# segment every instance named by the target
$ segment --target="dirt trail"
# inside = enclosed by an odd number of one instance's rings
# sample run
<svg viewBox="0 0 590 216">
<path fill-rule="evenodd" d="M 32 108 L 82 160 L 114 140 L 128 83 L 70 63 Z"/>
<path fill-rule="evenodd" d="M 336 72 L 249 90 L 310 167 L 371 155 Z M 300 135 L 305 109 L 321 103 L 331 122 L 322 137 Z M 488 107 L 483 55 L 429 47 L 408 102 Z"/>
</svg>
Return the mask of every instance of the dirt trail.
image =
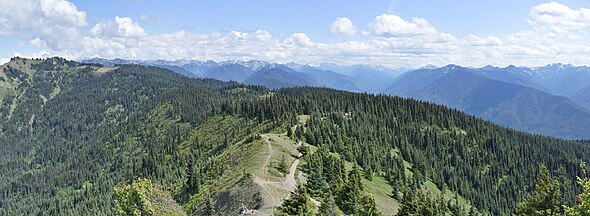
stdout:
<svg viewBox="0 0 590 216">
<path fill-rule="evenodd" d="M 266 135 L 262 135 L 263 140 L 264 140 L 267 145 L 268 153 L 269 153 L 268 156 L 265 161 L 263 165 L 263 169 L 264 175 L 268 175 L 270 159 L 271 159 L 273 152 L 272 144 L 270 143 L 268 139 L 269 139 Z"/>
<path fill-rule="evenodd" d="M 299 161 L 299 159 L 296 159 L 293 163 L 290 169 L 290 171 L 286 178 L 282 183 L 286 190 L 287 189 L 289 191 L 294 191 L 297 184 L 296 180 L 295 179 L 295 174 Z"/>
<path fill-rule="evenodd" d="M 275 195 L 276 193 L 277 192 L 272 189 L 276 188 L 279 183 L 280 182 L 274 182 L 262 179 L 256 176 L 254 180 L 255 183 L 261 186 L 261 187 L 268 196 L 270 198 L 269 200 L 265 200 L 265 202 L 269 202 L 266 204 L 272 206 L 277 206 L 281 204 L 282 198 Z"/>
<path fill-rule="evenodd" d="M 290 169 L 289 173 L 283 183 L 283 186 L 289 191 L 294 191 L 297 184 L 295 177 L 296 170 L 299 163 L 299 159 L 302 155 L 300 152 L 296 159 L 293 163 Z M 302 144 L 300 140 L 297 145 L 298 146 L 300 146 Z"/>
<path fill-rule="evenodd" d="M 265 204 L 263 208 L 257 210 L 258 215 L 271 215 L 275 207 L 281 205 L 284 199 L 288 197 L 290 193 L 295 190 L 297 183 L 295 174 L 299 163 L 299 157 L 294 160 L 290 168 L 289 172 L 284 178 L 276 179 L 276 177 L 271 177 L 269 172 L 271 164 L 270 165 L 272 157 L 275 151 L 270 140 L 283 140 L 280 138 L 272 134 L 261 135 L 263 141 L 267 144 L 266 151 L 268 155 L 265 159 L 260 174 L 254 177 L 254 182 L 261 186 Z M 279 144 L 285 145 L 285 143 L 279 141 Z M 289 145 L 294 145 L 291 141 Z M 301 145 L 300 141 L 297 145 Z"/>
</svg>

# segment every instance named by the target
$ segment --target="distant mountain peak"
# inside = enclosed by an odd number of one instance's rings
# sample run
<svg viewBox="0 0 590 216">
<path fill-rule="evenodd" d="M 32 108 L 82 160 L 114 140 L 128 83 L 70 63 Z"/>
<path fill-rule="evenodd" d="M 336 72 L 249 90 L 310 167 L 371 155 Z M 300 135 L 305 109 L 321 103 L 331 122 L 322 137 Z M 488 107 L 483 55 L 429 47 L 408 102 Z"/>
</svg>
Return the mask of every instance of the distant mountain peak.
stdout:
<svg viewBox="0 0 590 216">
<path fill-rule="evenodd" d="M 462 69 L 467 69 L 467 68 L 454 64 L 451 64 L 447 65 L 443 67 L 439 68 L 441 72 L 446 73 Z M 435 69 L 434 69 L 432 70 L 437 70 Z"/>
<path fill-rule="evenodd" d="M 534 67 L 532 68 L 533 70 L 542 71 L 554 72 L 561 71 L 561 70 L 575 68 L 575 66 L 571 64 L 557 63 L 552 63 L 547 65 L 539 67 Z"/>
<path fill-rule="evenodd" d="M 245 67 L 251 70 L 256 71 L 261 69 L 271 64 L 271 63 L 265 61 L 257 60 L 246 60 L 248 61 L 240 60 L 229 60 L 219 63 L 222 65 L 237 64 Z"/>
<path fill-rule="evenodd" d="M 434 69 L 439 68 L 438 66 L 430 64 L 428 64 L 419 68 L 420 69 Z"/>
</svg>

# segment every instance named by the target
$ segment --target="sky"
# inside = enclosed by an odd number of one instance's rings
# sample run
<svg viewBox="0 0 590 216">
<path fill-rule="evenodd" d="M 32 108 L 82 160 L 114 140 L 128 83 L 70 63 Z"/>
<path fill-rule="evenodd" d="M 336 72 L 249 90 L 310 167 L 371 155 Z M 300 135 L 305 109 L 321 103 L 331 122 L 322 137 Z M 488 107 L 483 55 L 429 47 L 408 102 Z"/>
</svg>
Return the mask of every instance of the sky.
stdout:
<svg viewBox="0 0 590 216">
<path fill-rule="evenodd" d="M 0 64 L 14 56 L 31 57 L 47 57 L 58 56 L 75 60 L 98 57 L 149 60 L 157 59 L 172 60 L 180 59 L 195 60 L 245 60 L 256 59 L 279 63 L 293 62 L 307 64 L 334 63 L 342 65 L 363 64 L 397 67 L 420 67 L 428 64 L 439 65 L 454 64 L 476 67 L 488 65 L 501 66 L 513 65 L 524 66 L 538 66 L 553 63 L 585 65 L 590 63 L 590 0 L 539 1 L 533 0 L 508 0 L 486 1 L 460 0 L 374 0 L 368 1 L 336 0 L 309 0 L 287 1 L 265 0 L 221 0 L 217 1 L 165 0 L 0 0 Z"/>
</svg>

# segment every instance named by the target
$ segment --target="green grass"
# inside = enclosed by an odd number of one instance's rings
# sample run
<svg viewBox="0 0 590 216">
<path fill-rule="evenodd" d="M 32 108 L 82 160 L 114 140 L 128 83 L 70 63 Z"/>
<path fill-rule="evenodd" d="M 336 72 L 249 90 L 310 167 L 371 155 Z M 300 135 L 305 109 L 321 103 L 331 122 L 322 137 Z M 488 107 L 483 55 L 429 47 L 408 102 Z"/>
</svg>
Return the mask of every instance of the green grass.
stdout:
<svg viewBox="0 0 590 216">
<path fill-rule="evenodd" d="M 234 94 L 247 93 L 251 91 L 250 89 L 243 87 L 237 87 L 239 88 L 235 88 L 227 90 L 227 92 Z"/>
<path fill-rule="evenodd" d="M 366 180 L 368 179 L 363 179 L 362 181 L 364 188 L 364 192 L 372 194 L 374 198 L 378 208 L 380 212 L 386 215 L 392 215 L 396 214 L 399 210 L 400 206 L 397 200 L 393 199 L 391 193 L 393 189 L 391 185 L 384 179 L 380 177 L 373 177 L 372 181 Z"/>
<path fill-rule="evenodd" d="M 298 122 L 301 123 L 305 123 L 310 119 L 310 115 L 298 115 Z"/>
</svg>

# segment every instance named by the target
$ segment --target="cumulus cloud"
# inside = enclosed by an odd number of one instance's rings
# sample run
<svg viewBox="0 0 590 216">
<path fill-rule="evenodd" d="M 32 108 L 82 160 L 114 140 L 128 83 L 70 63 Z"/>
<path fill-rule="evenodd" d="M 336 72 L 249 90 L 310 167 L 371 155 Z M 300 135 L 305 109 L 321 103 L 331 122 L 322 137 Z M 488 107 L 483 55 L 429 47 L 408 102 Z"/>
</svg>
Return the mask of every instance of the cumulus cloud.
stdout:
<svg viewBox="0 0 590 216">
<path fill-rule="evenodd" d="M 29 41 L 29 43 L 33 46 L 38 48 L 43 46 L 46 45 L 44 41 L 42 39 L 38 38 L 35 38 Z"/>
<path fill-rule="evenodd" d="M 556 2 L 550 2 L 548 3 L 543 3 L 533 7 L 530 11 L 530 17 L 529 22 L 539 29 L 559 33 L 567 33 L 571 31 L 590 31 L 590 9 L 585 8 L 581 8 L 577 10 L 572 9 L 569 7 Z"/>
<path fill-rule="evenodd" d="M 340 35 L 345 35 L 350 36 L 355 35 L 357 30 L 350 19 L 346 17 L 338 17 L 331 25 L 331 31 L 333 34 Z"/>
<path fill-rule="evenodd" d="M 304 33 L 294 33 L 289 37 L 285 39 L 286 44 L 291 44 L 301 46 L 309 46 L 313 45 L 313 43 L 309 37 Z"/>
<path fill-rule="evenodd" d="M 376 17 L 373 23 L 370 24 L 371 31 L 375 35 L 387 37 L 410 37 L 420 35 L 433 35 L 438 33 L 435 28 L 430 25 L 427 20 L 420 18 L 414 18 L 413 17 L 411 21 L 407 21 L 400 17 L 396 15 L 392 14 L 383 14 Z"/>
<path fill-rule="evenodd" d="M 142 37 L 148 35 L 145 31 L 139 24 L 128 17 L 120 17 L 116 16 L 114 20 L 103 22 L 97 24 L 91 29 L 91 33 L 97 36 L 106 37 Z"/>
<path fill-rule="evenodd" d="M 45 43 L 55 46 L 61 46 L 61 41 L 77 37 L 79 28 L 87 26 L 86 13 L 77 9 L 75 5 L 68 1 L 64 0 L 24 0 L 18 1 L 4 0 L 0 0 L 0 36 L 15 35 L 25 38 L 32 34 L 41 35 Z"/>
<path fill-rule="evenodd" d="M 44 18 L 48 20 L 50 23 L 57 24 L 61 24 L 75 26 L 83 26 L 87 25 L 86 18 L 86 13 L 82 11 L 78 11 L 75 5 L 68 1 L 64 0 L 41 0 L 39 3 Z"/>
<path fill-rule="evenodd" d="M 472 35 L 468 35 L 466 39 L 469 44 L 473 46 L 497 46 L 502 45 L 502 41 L 497 37 L 491 36 L 483 38 L 470 34 Z"/>
</svg>

